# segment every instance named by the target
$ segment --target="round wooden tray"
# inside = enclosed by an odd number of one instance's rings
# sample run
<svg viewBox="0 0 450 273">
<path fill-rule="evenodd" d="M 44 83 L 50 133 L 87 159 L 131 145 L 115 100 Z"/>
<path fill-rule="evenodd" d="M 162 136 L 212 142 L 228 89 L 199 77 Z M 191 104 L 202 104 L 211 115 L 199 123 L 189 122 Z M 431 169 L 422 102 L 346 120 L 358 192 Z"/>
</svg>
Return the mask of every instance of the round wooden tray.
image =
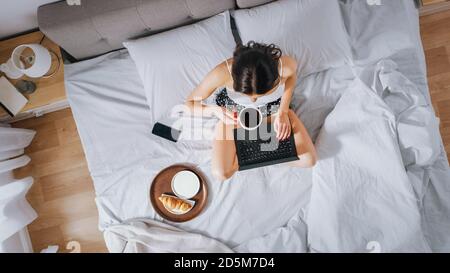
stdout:
<svg viewBox="0 0 450 273">
<path fill-rule="evenodd" d="M 152 183 L 150 190 L 150 200 L 156 212 L 163 218 L 173 222 L 183 222 L 191 220 L 200 214 L 204 208 L 207 202 L 207 185 L 204 176 L 197 170 L 191 166 L 183 164 L 176 164 L 166 168 L 157 174 Z M 200 190 L 191 200 L 195 201 L 195 205 L 190 211 L 185 214 L 179 215 L 173 214 L 166 210 L 163 205 L 158 199 L 162 194 L 167 194 L 175 196 L 171 188 L 171 182 L 174 175 L 183 170 L 193 171 L 200 179 Z"/>
</svg>

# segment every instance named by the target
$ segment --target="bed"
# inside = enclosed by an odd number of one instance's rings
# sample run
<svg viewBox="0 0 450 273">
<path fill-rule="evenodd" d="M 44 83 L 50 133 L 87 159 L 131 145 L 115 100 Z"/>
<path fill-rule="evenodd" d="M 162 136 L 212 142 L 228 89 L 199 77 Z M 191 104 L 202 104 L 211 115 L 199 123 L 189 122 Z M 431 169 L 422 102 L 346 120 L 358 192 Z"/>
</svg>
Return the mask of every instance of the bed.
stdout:
<svg viewBox="0 0 450 273">
<path fill-rule="evenodd" d="M 313 169 L 294 169 L 282 166 L 272 166 L 239 173 L 225 183 L 216 182 L 210 172 L 211 143 L 207 141 L 183 141 L 176 146 L 150 134 L 153 125 L 142 82 L 128 51 L 120 48 L 126 39 L 155 33 L 199 20 L 236 7 L 235 1 L 211 1 L 206 5 L 193 1 L 142 1 L 144 16 L 154 15 L 155 10 L 173 12 L 164 22 L 147 19 L 145 26 L 133 20 L 119 27 L 114 22 L 134 15 L 133 4 L 121 1 L 109 6 L 108 13 L 102 12 L 103 4 L 67 9 L 60 3 L 42 6 L 39 10 L 39 22 L 41 30 L 74 57 L 83 61 L 65 65 L 65 80 L 68 99 L 75 119 L 95 188 L 100 230 L 105 231 L 130 219 L 145 218 L 167 223 L 186 231 L 215 239 L 237 252 L 450 252 L 450 171 L 428 92 L 425 61 L 418 28 L 418 13 L 413 0 L 386 1 L 379 11 L 361 1 L 339 1 L 344 22 L 349 35 L 355 60 L 354 64 L 333 68 L 305 76 L 298 85 L 293 99 L 296 113 L 300 116 L 316 144 L 320 160 Z M 210 191 L 207 208 L 199 217 L 184 223 L 168 223 L 153 210 L 148 197 L 151 180 L 161 169 L 176 163 L 192 163 L 206 175 Z M 414 45 L 393 50 L 387 58 L 371 58 L 378 42 L 369 38 L 378 34 L 381 22 L 401 25 Z M 243 7 L 249 7 L 269 1 L 237 1 Z M 189 3 L 187 11 L 185 5 L 168 7 L 168 2 Z M 404 14 L 408 20 L 401 21 L 391 14 Z M 392 38 L 387 33 L 379 39 L 386 41 Z M 91 23 L 102 32 L 94 33 Z M 406 9 L 398 10 L 400 1 Z"/>
</svg>

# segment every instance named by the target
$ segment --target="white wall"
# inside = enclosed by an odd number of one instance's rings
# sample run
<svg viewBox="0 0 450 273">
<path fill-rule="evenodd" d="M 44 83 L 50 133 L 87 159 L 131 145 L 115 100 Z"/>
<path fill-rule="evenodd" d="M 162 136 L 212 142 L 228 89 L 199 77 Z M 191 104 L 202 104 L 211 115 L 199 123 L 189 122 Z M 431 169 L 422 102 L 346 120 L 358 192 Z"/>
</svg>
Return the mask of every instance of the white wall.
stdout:
<svg viewBox="0 0 450 273">
<path fill-rule="evenodd" d="M 43 4 L 53 2 L 57 2 L 54 0 L 0 0 L 0 39 L 18 33 L 26 31 L 32 29 L 37 28 L 37 7 Z"/>
</svg>

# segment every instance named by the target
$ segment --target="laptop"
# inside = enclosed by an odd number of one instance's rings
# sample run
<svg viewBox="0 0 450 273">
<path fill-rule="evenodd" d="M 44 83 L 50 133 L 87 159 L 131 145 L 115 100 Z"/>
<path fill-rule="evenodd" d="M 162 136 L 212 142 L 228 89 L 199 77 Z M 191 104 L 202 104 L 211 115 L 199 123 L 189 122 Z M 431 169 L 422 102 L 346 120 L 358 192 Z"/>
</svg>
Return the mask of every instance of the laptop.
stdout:
<svg viewBox="0 0 450 273">
<path fill-rule="evenodd" d="M 259 129 L 250 131 L 241 127 L 234 130 L 234 137 L 237 156 L 239 167 L 239 171 L 273 165 L 298 160 L 293 133 L 292 132 L 288 139 L 280 141 L 276 138 L 276 133 L 273 127 L 272 123 L 267 123 L 267 129 L 261 130 Z"/>
</svg>

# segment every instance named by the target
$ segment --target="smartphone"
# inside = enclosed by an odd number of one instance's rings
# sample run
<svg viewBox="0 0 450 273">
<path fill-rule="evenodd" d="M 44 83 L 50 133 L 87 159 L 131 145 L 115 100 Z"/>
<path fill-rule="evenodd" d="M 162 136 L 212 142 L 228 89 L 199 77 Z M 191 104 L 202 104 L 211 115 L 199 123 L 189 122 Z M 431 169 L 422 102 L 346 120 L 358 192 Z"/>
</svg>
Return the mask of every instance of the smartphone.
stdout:
<svg viewBox="0 0 450 273">
<path fill-rule="evenodd" d="M 181 133 L 181 131 L 170 127 L 161 123 L 157 122 L 154 126 L 152 130 L 152 134 L 156 135 L 163 138 L 173 142 L 177 142 Z"/>
</svg>

